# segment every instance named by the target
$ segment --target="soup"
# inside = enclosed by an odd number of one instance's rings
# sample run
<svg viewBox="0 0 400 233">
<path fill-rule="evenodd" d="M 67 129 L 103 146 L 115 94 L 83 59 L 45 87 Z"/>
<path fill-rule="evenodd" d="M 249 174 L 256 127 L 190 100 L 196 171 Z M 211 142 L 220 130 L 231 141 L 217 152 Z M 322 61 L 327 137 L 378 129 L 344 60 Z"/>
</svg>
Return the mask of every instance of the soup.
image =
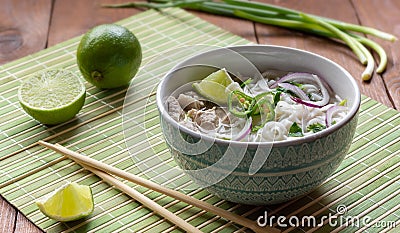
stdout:
<svg viewBox="0 0 400 233">
<path fill-rule="evenodd" d="M 226 71 L 222 69 L 224 73 L 226 80 L 219 83 L 211 83 L 203 92 L 196 88 L 172 95 L 167 98 L 166 103 L 169 115 L 181 125 L 196 132 L 202 133 L 217 138 L 228 140 L 254 142 L 290 140 L 316 133 L 332 126 L 344 118 L 347 113 L 346 100 L 342 100 L 340 96 L 336 95 L 325 81 L 320 77 L 314 74 L 302 72 L 286 72 L 275 70 L 269 70 L 262 73 L 262 79 L 254 80 L 248 78 L 243 82 L 233 80 Z M 217 103 L 214 98 L 210 98 L 214 95 L 226 95 L 226 101 Z M 222 86 L 224 91 L 215 91 Z M 199 84 L 193 84 L 194 88 Z M 212 90 L 214 84 L 216 90 Z"/>
</svg>

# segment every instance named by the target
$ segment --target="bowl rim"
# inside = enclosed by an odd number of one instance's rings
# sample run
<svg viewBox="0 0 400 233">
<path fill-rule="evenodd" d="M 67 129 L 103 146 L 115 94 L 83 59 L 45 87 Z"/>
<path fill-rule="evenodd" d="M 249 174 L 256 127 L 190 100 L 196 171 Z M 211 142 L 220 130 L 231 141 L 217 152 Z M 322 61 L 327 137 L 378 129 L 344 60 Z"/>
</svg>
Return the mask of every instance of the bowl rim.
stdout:
<svg viewBox="0 0 400 233">
<path fill-rule="evenodd" d="M 340 129 L 352 120 L 358 113 L 361 102 L 361 94 L 357 83 L 349 72 L 337 63 L 325 57 L 315 53 L 301 49 L 277 45 L 264 45 L 257 44 L 253 45 L 238 45 L 219 48 L 195 55 L 180 62 L 167 72 L 163 77 L 158 85 L 156 93 L 156 103 L 161 117 L 176 128 L 196 138 L 200 138 L 217 143 L 217 144 L 238 146 L 243 147 L 243 146 L 250 147 L 282 147 L 301 144 L 314 141 L 320 138 L 326 137 Z M 278 50 L 282 49 L 286 51 L 307 54 L 323 60 L 339 69 L 346 77 L 350 82 L 354 91 L 355 97 L 353 104 L 349 110 L 348 114 L 338 123 L 330 127 L 319 132 L 294 139 L 288 140 L 276 141 L 256 142 L 240 141 L 226 140 L 212 137 L 192 130 L 180 124 L 169 115 L 164 103 L 165 97 L 161 96 L 162 89 L 166 86 L 166 77 L 170 76 L 172 72 L 176 71 L 177 68 L 181 68 L 183 63 L 192 58 L 198 56 L 221 49 L 231 49 L 236 52 L 238 52 L 234 49 L 243 49 L 250 48 L 253 47 L 265 47 Z"/>
</svg>

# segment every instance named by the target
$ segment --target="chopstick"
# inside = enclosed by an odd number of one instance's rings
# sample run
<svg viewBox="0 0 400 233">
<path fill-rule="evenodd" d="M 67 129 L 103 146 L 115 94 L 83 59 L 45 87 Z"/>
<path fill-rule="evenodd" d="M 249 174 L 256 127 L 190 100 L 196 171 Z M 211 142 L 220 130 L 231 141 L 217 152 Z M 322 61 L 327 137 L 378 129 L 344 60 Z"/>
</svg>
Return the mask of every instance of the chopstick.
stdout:
<svg viewBox="0 0 400 233">
<path fill-rule="evenodd" d="M 208 203 L 184 194 L 175 190 L 170 189 L 141 177 L 109 165 L 101 162 L 68 149 L 58 144 L 54 145 L 43 141 L 38 141 L 39 144 L 59 153 L 86 167 L 92 167 L 100 171 L 106 172 L 117 176 L 152 190 L 169 196 L 186 203 L 192 205 L 238 224 L 246 227 L 257 233 L 264 233 L 266 232 L 277 233 L 282 231 L 268 226 L 264 227 L 259 226 L 256 221 L 251 221 L 251 220 L 223 209 L 219 208 Z"/>
<path fill-rule="evenodd" d="M 201 231 L 184 220 L 178 216 L 169 211 L 152 200 L 136 190 L 127 185 L 110 175 L 104 172 L 92 167 L 85 165 L 81 164 L 82 167 L 98 176 L 111 185 L 112 185 L 133 198 L 141 203 L 145 206 L 167 219 L 178 226 L 182 229 L 188 232 L 192 232 L 201 233 Z"/>
</svg>

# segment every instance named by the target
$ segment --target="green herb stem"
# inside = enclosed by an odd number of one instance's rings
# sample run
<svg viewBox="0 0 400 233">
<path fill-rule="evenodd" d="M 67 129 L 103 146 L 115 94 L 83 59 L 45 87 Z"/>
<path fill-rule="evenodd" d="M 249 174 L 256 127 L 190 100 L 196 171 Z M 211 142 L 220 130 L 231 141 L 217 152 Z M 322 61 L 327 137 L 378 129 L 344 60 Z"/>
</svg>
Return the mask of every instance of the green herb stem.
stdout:
<svg viewBox="0 0 400 233">
<path fill-rule="evenodd" d="M 300 30 L 308 32 L 316 32 L 320 35 L 322 35 L 328 37 L 332 37 L 332 33 L 331 33 L 323 28 L 319 26 L 314 24 L 297 21 L 286 19 L 272 18 L 259 16 L 248 13 L 243 11 L 238 10 L 234 10 L 234 15 L 240 18 L 247 19 L 252 21 L 270 25 L 278 26 L 287 28 L 291 29 Z"/>
<path fill-rule="evenodd" d="M 335 34 L 341 39 L 349 46 L 359 59 L 362 64 L 367 64 L 367 58 L 363 51 L 358 44 L 355 43 L 356 40 L 344 32 L 335 27 L 327 22 L 320 20 L 319 19 L 306 14 L 299 14 L 306 20 L 315 23 L 321 26 Z"/>
<path fill-rule="evenodd" d="M 251 1 L 231 0 L 221 0 L 224 2 L 231 5 L 240 6 L 244 6 L 259 9 L 275 12 L 283 15 L 294 14 L 299 14 L 299 11 L 294 10 L 287 8 L 274 5 L 265 3 Z"/>
<path fill-rule="evenodd" d="M 208 4 L 195 4 L 188 6 L 187 9 L 195 10 L 197 11 L 206 12 L 212 14 L 225 16 L 229 17 L 233 17 L 233 15 L 232 10 L 226 9 L 227 8 L 209 6 Z"/>
<path fill-rule="evenodd" d="M 342 30 L 346 30 L 368 34 L 387 40 L 391 41 L 395 41 L 398 39 L 394 35 L 369 27 L 344 22 L 324 17 L 316 16 L 318 15 L 306 14 L 319 19 L 332 25 L 337 28 Z M 270 4 L 250 1 L 236 0 L 222 0 L 226 3 L 232 5 L 243 6 L 255 8 L 262 10 L 268 10 L 266 11 L 276 12 L 282 15 L 282 16 L 290 19 L 301 20 L 301 14 L 305 14 L 303 12 L 294 10 L 288 8 L 277 6 Z"/>
<path fill-rule="evenodd" d="M 371 79 L 373 72 L 375 64 L 374 59 L 372 55 L 368 50 L 368 49 L 363 46 L 357 39 L 353 38 L 352 39 L 355 44 L 367 58 L 367 65 L 364 71 L 361 76 L 362 78 L 362 80 L 367 81 Z"/>
<path fill-rule="evenodd" d="M 335 20 L 330 19 L 317 16 L 319 17 L 317 18 L 323 19 L 330 23 L 334 26 L 340 29 L 346 30 L 363 33 L 371 35 L 393 42 L 397 40 L 397 39 L 398 38 L 391 34 L 370 27 L 353 24 L 342 22 Z"/>
<path fill-rule="evenodd" d="M 253 110 L 254 104 L 255 106 L 256 100 L 252 97 L 251 97 L 240 91 L 236 90 L 233 91 L 228 94 L 228 110 L 234 115 L 241 118 L 246 118 Z M 235 107 L 232 105 L 236 102 L 239 106 L 240 104 L 241 111 L 240 111 Z M 241 102 L 241 99 L 243 99 L 243 102 Z"/>
<path fill-rule="evenodd" d="M 377 73 L 381 73 L 384 71 L 385 71 L 387 64 L 387 55 L 383 48 L 380 45 L 373 41 L 369 39 L 359 36 L 355 36 L 358 41 L 374 50 L 378 55 L 379 57 L 379 64 L 376 70 Z"/>
<path fill-rule="evenodd" d="M 263 16 L 268 17 L 277 17 L 281 16 L 277 13 L 272 11 L 270 11 L 254 8 L 252 8 L 244 6 L 239 6 L 231 5 L 219 2 L 205 2 L 201 4 L 201 5 L 216 9 L 221 9 L 228 10 L 230 11 L 232 15 L 235 10 L 239 10 L 244 11 L 251 14 Z"/>
<path fill-rule="evenodd" d="M 340 39 L 349 46 L 362 64 L 367 65 L 362 75 L 362 80 L 368 80 L 371 78 L 375 64 L 372 54 L 365 46 L 374 50 L 379 55 L 379 64 L 376 70 L 377 73 L 381 73 L 386 69 L 387 63 L 387 55 L 383 48 L 375 42 L 363 36 L 352 34 L 349 32 L 357 32 L 372 35 L 386 40 L 393 41 L 398 40 L 394 35 L 369 27 L 344 22 L 311 14 L 306 14 L 300 11 L 265 3 L 242 0 L 223 0 L 219 1 L 207 0 L 150 0 L 150 2 L 131 2 L 120 4 L 105 4 L 101 6 L 116 8 L 129 7 L 157 9 L 172 7 L 177 7 L 206 12 L 214 14 L 245 19 L 255 22 L 297 30 L 329 38 Z"/>
<path fill-rule="evenodd" d="M 173 7 L 179 7 L 184 8 L 198 3 L 202 3 L 208 0 L 182 0 L 180 1 L 163 1 L 154 3 L 152 2 L 131 2 L 119 4 L 103 4 L 102 7 L 115 8 L 135 7 L 137 8 L 144 7 L 142 8 L 159 9 Z"/>
<path fill-rule="evenodd" d="M 283 19 L 272 18 L 256 16 L 242 11 L 236 10 L 233 14 L 238 17 L 251 20 L 255 22 L 259 22 L 265 24 L 273 25 L 298 30 L 309 32 L 322 36 L 332 38 L 343 39 L 343 36 L 353 47 L 353 52 L 354 50 L 361 56 L 360 60 L 363 64 L 367 64 L 366 68 L 362 74 L 362 80 L 369 80 L 372 76 L 374 65 L 375 63 L 371 54 L 365 47 L 359 44 L 359 42 L 371 48 L 377 52 L 380 58 L 380 63 L 377 72 L 380 73 L 384 71 L 386 67 L 387 63 L 387 56 L 385 52 L 381 46 L 371 40 L 360 36 L 347 34 L 343 32 L 333 29 L 336 33 L 332 32 L 332 26 L 330 29 L 319 26 L 315 24 Z M 309 21 L 311 20 L 308 18 L 306 19 Z M 354 37 L 355 39 L 351 38 Z"/>
</svg>

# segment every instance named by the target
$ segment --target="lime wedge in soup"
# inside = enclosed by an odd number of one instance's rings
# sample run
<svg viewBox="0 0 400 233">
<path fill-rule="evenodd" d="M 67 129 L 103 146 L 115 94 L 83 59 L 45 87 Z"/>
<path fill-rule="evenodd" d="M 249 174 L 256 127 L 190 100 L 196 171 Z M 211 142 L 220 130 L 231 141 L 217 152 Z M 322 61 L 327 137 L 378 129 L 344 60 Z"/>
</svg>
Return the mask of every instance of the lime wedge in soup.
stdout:
<svg viewBox="0 0 400 233">
<path fill-rule="evenodd" d="M 229 86 L 234 83 L 234 82 L 226 70 L 227 69 L 221 69 L 211 74 L 199 82 L 192 85 L 195 91 L 207 99 L 218 104 L 226 104 L 228 99 L 229 91 L 226 91 Z"/>
<path fill-rule="evenodd" d="M 94 208 L 94 203 L 91 188 L 86 185 L 81 185 L 74 182 L 71 182 L 59 188 L 53 192 L 37 200 L 36 203 L 42 213 L 52 219 L 63 222 L 77 220 L 81 218 L 85 217 L 89 215 L 93 212 Z"/>
</svg>

